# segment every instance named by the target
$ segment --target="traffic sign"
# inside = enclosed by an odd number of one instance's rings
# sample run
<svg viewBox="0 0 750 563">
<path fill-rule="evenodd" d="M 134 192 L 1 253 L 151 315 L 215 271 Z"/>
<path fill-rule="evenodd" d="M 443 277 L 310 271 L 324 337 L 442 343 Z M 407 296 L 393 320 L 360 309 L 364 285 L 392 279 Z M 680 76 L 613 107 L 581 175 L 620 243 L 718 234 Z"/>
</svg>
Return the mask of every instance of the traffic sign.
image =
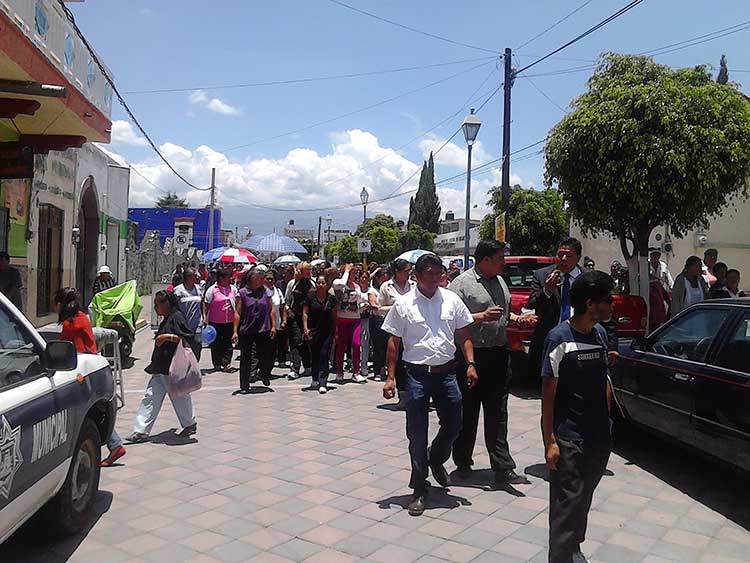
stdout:
<svg viewBox="0 0 750 563">
<path fill-rule="evenodd" d="M 372 250 L 372 244 L 371 240 L 364 238 L 358 238 L 358 252 L 364 254 L 369 254 Z"/>
</svg>

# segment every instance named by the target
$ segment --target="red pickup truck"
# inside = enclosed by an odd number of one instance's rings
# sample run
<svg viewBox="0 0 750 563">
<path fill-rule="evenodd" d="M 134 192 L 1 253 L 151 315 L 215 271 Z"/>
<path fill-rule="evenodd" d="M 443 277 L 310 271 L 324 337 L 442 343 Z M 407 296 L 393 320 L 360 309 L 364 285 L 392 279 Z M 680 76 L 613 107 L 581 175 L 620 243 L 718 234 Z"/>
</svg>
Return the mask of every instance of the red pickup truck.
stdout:
<svg viewBox="0 0 750 563">
<path fill-rule="evenodd" d="M 510 290 L 511 296 L 511 309 L 513 313 L 522 314 L 522 309 L 526 309 L 531 290 L 531 283 L 534 272 L 553 263 L 553 257 L 523 256 L 505 256 L 505 270 L 503 276 Z M 617 294 L 613 298 L 613 315 L 617 322 L 617 335 L 621 338 L 642 337 L 646 335 L 647 325 L 647 310 L 645 300 L 639 296 Z M 508 326 L 507 331 L 511 356 L 511 370 L 515 376 L 525 377 L 527 373 L 529 344 L 533 333 L 533 328 L 526 328 L 513 323 Z"/>
</svg>

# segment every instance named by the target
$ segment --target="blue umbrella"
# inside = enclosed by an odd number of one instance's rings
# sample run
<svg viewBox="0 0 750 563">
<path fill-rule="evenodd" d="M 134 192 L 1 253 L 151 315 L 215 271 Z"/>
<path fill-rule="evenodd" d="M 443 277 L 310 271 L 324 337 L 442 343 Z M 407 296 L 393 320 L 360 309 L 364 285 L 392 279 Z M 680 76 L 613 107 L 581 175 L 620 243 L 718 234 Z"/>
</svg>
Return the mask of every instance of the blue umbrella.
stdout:
<svg viewBox="0 0 750 563">
<path fill-rule="evenodd" d="M 264 236 L 257 235 L 250 238 L 241 244 L 240 247 L 256 252 L 269 253 L 292 254 L 300 253 L 307 254 L 307 250 L 301 244 L 291 237 L 285 236 L 281 236 L 274 233 Z"/>
<path fill-rule="evenodd" d="M 397 259 L 403 259 L 413 264 L 415 264 L 420 257 L 426 254 L 434 254 L 433 252 L 420 249 L 411 250 L 407 251 L 400 255 Z"/>
<path fill-rule="evenodd" d="M 229 247 L 218 247 L 210 250 L 203 254 L 201 258 L 202 262 L 213 262 L 217 260 Z"/>
</svg>

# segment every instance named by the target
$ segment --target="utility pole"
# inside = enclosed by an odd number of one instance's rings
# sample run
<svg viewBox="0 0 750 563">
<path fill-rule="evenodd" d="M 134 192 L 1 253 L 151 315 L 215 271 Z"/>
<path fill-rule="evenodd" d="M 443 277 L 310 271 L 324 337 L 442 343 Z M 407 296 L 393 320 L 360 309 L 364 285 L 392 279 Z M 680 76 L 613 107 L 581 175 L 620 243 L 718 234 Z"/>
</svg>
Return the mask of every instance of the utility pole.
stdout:
<svg viewBox="0 0 750 563">
<path fill-rule="evenodd" d="M 209 212 L 208 241 L 206 251 L 213 249 L 214 233 L 214 212 L 216 199 L 215 198 L 216 189 L 215 182 L 215 168 L 212 168 L 211 177 L 210 195 Z"/>
<path fill-rule="evenodd" d="M 318 257 L 320 258 L 322 256 L 321 237 L 322 220 L 322 216 L 319 216 L 319 218 L 317 236 Z"/>
<path fill-rule="evenodd" d="M 503 126 L 502 161 L 502 175 L 501 196 L 502 207 L 505 212 L 505 236 L 506 242 L 510 241 L 509 222 L 509 205 L 511 189 L 510 188 L 510 134 L 511 112 L 511 90 L 514 77 L 511 65 L 512 61 L 512 49 L 506 48 L 504 54 L 504 103 Z"/>
</svg>

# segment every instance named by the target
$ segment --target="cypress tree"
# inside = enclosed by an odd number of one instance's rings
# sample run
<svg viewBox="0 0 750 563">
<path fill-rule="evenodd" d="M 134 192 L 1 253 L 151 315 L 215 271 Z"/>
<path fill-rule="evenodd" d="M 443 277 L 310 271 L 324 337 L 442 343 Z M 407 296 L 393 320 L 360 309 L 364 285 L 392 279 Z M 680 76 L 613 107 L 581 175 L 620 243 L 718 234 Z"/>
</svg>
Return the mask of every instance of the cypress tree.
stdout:
<svg viewBox="0 0 750 563">
<path fill-rule="evenodd" d="M 423 163 L 418 189 L 416 195 L 410 199 L 410 209 L 408 226 L 417 225 L 430 232 L 437 233 L 441 212 L 441 208 L 438 195 L 437 196 L 434 174 L 434 162 L 432 153 L 430 153 L 429 160 Z"/>
</svg>

